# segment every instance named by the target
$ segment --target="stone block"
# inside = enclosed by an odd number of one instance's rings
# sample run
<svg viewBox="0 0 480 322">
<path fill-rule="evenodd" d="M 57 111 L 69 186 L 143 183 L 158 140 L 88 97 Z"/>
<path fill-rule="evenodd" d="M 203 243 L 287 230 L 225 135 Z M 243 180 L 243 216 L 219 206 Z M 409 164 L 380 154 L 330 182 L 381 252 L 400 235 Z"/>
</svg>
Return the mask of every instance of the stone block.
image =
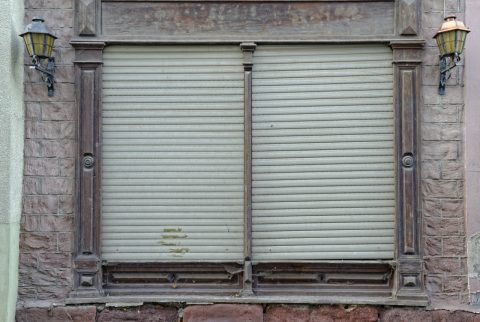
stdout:
<svg viewBox="0 0 480 322">
<path fill-rule="evenodd" d="M 48 215 L 44 216 L 38 216 L 38 230 L 42 232 L 69 232 L 73 230 L 73 216 L 69 215 Z"/>
<path fill-rule="evenodd" d="M 183 314 L 183 322 L 263 322 L 263 308 L 259 305 L 226 304 L 216 304 L 214 305 L 196 305 L 185 307 Z"/>
<path fill-rule="evenodd" d="M 43 196 L 24 196 L 23 201 L 23 209 L 24 213 L 29 214 L 53 214 L 57 213 L 58 209 L 58 198 L 55 196 L 50 196 L 47 195 Z"/>
<path fill-rule="evenodd" d="M 427 271 L 431 274 L 440 274 L 442 273 L 451 275 L 455 274 L 456 275 L 460 275 L 465 273 L 463 270 L 463 266 L 459 258 L 439 257 L 434 258 L 425 258 L 425 267 Z"/>
<path fill-rule="evenodd" d="M 166 307 L 158 305 L 146 305 L 146 306 L 130 308 L 109 308 L 102 311 L 98 313 L 98 317 L 97 322 L 107 322 L 128 321 L 135 322 L 133 321 L 144 322 L 177 322 L 177 309 L 173 307 Z"/>
<path fill-rule="evenodd" d="M 53 101 L 62 102 L 73 102 L 75 99 L 75 89 L 74 84 L 66 83 L 55 83 L 55 89 L 54 96 L 50 97 L 48 96 L 47 85 L 34 83 L 35 84 L 26 84 L 25 87 L 25 98 L 24 96 L 26 102 L 55 102 Z"/>
<path fill-rule="evenodd" d="M 52 233 L 28 232 L 30 233 L 20 233 L 20 251 L 29 253 L 34 252 L 52 252 L 56 251 L 56 235 Z"/>
<path fill-rule="evenodd" d="M 425 217 L 424 220 L 424 234 L 427 236 L 441 236 L 442 234 L 443 225 L 442 218 L 438 217 Z"/>
<path fill-rule="evenodd" d="M 444 276 L 443 279 L 443 292 L 450 293 L 462 293 L 467 291 L 468 289 L 468 280 L 467 276 Z"/>
<path fill-rule="evenodd" d="M 421 189 L 423 197 L 432 198 L 459 198 L 463 196 L 464 192 L 464 186 L 463 181 L 455 180 L 430 180 L 426 179 L 421 181 Z"/>
<path fill-rule="evenodd" d="M 41 116 L 43 120 L 50 120 L 54 121 L 61 120 L 68 120 L 70 121 L 75 120 L 75 106 L 74 102 L 50 102 L 48 103 L 43 103 L 41 109 Z"/>
<path fill-rule="evenodd" d="M 27 121 L 26 126 L 25 137 L 35 139 L 69 139 L 74 138 L 74 126 L 73 122 L 65 122 L 35 121 Z"/>
<path fill-rule="evenodd" d="M 427 161 L 423 161 L 421 164 L 421 175 L 423 179 L 440 179 L 441 177 L 441 162 L 439 161 L 433 160 L 429 160 Z"/>
<path fill-rule="evenodd" d="M 442 276 L 440 275 L 427 275 L 425 279 L 425 283 L 427 291 L 431 294 L 439 293 L 442 292 Z"/>
<path fill-rule="evenodd" d="M 433 142 L 423 142 L 421 146 L 421 156 L 423 160 L 456 160 L 459 156 L 459 151 L 458 144 L 459 143 L 455 142 L 431 141 Z"/>
<path fill-rule="evenodd" d="M 71 254 L 64 252 L 62 253 L 43 253 L 38 255 L 38 266 L 39 270 L 45 270 L 68 269 L 72 267 L 71 258 Z"/>
<path fill-rule="evenodd" d="M 31 286 L 36 286 L 34 287 L 43 286 L 57 286 L 57 288 L 61 288 L 61 286 L 68 286 L 72 284 L 72 272 L 69 270 L 54 269 L 50 270 L 34 270 L 30 269 L 28 270 L 22 269 L 24 273 L 20 275 L 19 284 L 26 287 Z"/>
<path fill-rule="evenodd" d="M 464 235 L 463 223 L 463 219 L 457 218 L 443 218 L 442 223 L 442 235 L 445 236 L 460 236 Z"/>
<path fill-rule="evenodd" d="M 444 124 L 442 128 L 441 139 L 447 141 L 462 141 L 463 131 L 462 125 L 458 123 L 459 124 Z"/>
<path fill-rule="evenodd" d="M 463 217 L 464 215 L 465 207 L 464 200 L 462 199 L 453 199 L 449 200 L 442 200 L 441 203 L 441 212 L 443 217 Z"/>
<path fill-rule="evenodd" d="M 444 237 L 443 240 L 443 255 L 446 256 L 465 256 L 466 252 L 466 242 L 465 237 L 461 236 L 459 237 Z"/>
<path fill-rule="evenodd" d="M 442 124 L 432 123 L 424 123 L 426 124 L 422 124 L 421 131 L 422 140 L 429 140 L 440 141 L 442 138 Z"/>
<path fill-rule="evenodd" d="M 69 195 L 73 194 L 74 190 L 74 180 L 69 178 L 61 177 L 42 177 L 41 180 L 41 190 L 42 194 L 55 195 Z"/>
<path fill-rule="evenodd" d="M 266 322 L 306 322 L 310 321 L 311 308 L 307 306 L 271 306 L 266 309 L 264 320 Z"/>
<path fill-rule="evenodd" d="M 309 321 L 328 322 L 377 322 L 379 317 L 379 312 L 377 308 L 373 307 L 356 307 L 354 306 L 346 308 L 341 307 L 337 306 L 321 306 L 313 309 Z"/>
<path fill-rule="evenodd" d="M 41 191 L 41 177 L 24 177 L 23 184 L 23 193 L 27 195 L 31 195 L 42 194 Z"/>
<path fill-rule="evenodd" d="M 358 307 L 354 306 L 350 307 L 330 306 L 309 307 L 305 306 L 273 306 L 266 309 L 265 322 L 377 322 L 379 317 L 379 312 L 377 308 L 373 307 Z"/>
<path fill-rule="evenodd" d="M 69 177 L 74 177 L 75 175 L 75 159 L 73 158 L 68 158 L 64 159 L 60 159 L 59 162 L 59 168 L 60 176 Z"/>
<path fill-rule="evenodd" d="M 74 198 L 72 195 L 69 195 L 65 196 L 59 196 L 59 210 L 58 208 L 59 214 L 72 214 L 74 210 Z"/>
<path fill-rule="evenodd" d="M 41 118 L 41 107 L 40 103 L 36 102 L 28 102 L 30 103 L 25 103 L 25 119 L 28 120 L 40 120 Z"/>
<path fill-rule="evenodd" d="M 427 236 L 423 239 L 425 240 L 425 248 L 424 250 L 425 256 L 441 256 L 442 254 L 442 241 L 441 237 L 431 237 Z M 434 235 L 438 235 L 437 234 L 433 227 L 429 226 L 429 234 L 433 233 Z"/>
<path fill-rule="evenodd" d="M 54 31 L 57 28 L 71 28 L 74 24 L 74 12 L 73 8 L 67 9 L 62 9 L 52 10 L 49 8 L 42 7 L 41 9 L 29 10 L 30 9 L 25 10 L 25 17 L 26 21 L 30 21 L 36 16 L 41 16 L 44 18 L 50 29 Z M 54 33 L 58 38 L 58 34 L 54 32 Z M 58 3 L 58 0 L 54 1 Z"/>
<path fill-rule="evenodd" d="M 55 176 L 59 175 L 60 169 L 59 171 L 58 161 L 57 159 L 49 158 L 25 158 L 24 174 L 27 176 Z"/>
<path fill-rule="evenodd" d="M 34 139 L 25 139 L 25 156 L 30 157 L 40 157 L 51 158 L 58 157 L 62 158 L 74 156 L 74 140 L 56 140 Z"/>
<path fill-rule="evenodd" d="M 388 309 L 382 313 L 380 321 L 385 322 L 433 322 L 432 316 L 431 312 L 425 311 L 421 309 L 416 310 L 414 309 L 407 309 L 395 308 L 393 309 Z"/>
<path fill-rule="evenodd" d="M 71 232 L 67 232 L 63 233 L 58 233 L 57 236 L 57 251 L 62 252 L 71 252 L 73 251 L 74 239 L 74 234 Z M 73 227 L 71 227 L 71 230 L 73 230 Z"/>
<path fill-rule="evenodd" d="M 429 216 L 437 217 L 441 216 L 442 212 L 442 204 L 440 200 L 434 199 L 428 199 L 426 198 L 422 200 L 422 209 L 423 215 L 428 217 Z"/>
<path fill-rule="evenodd" d="M 73 306 L 71 307 L 54 307 L 53 309 L 43 308 L 18 308 L 16 314 L 16 322 L 87 322 L 95 322 L 97 311 L 95 306 L 79 306 L 77 307 Z"/>
<path fill-rule="evenodd" d="M 442 164 L 441 171 L 441 175 L 442 179 L 458 179 L 460 180 L 464 179 L 464 173 L 465 171 L 463 162 L 459 161 L 443 161 Z"/>
</svg>

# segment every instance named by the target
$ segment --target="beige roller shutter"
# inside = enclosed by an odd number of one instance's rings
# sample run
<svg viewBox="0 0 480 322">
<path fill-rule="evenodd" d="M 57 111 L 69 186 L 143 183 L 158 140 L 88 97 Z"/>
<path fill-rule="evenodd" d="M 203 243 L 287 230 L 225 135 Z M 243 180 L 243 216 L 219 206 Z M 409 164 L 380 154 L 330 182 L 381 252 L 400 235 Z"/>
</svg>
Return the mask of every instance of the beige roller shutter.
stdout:
<svg viewBox="0 0 480 322">
<path fill-rule="evenodd" d="M 112 46 L 105 49 L 103 74 L 102 149 L 103 156 L 102 183 L 102 227 L 101 238 L 103 259 L 110 261 L 224 261 L 241 260 L 243 252 L 243 142 L 244 138 L 243 105 L 243 77 L 242 54 L 238 46 Z"/>
<path fill-rule="evenodd" d="M 392 51 L 384 45 L 335 45 L 331 46 L 259 46 L 254 54 L 253 88 L 253 255 L 255 261 L 392 259 L 394 254 L 394 221 L 395 203 L 393 87 Z"/>
</svg>

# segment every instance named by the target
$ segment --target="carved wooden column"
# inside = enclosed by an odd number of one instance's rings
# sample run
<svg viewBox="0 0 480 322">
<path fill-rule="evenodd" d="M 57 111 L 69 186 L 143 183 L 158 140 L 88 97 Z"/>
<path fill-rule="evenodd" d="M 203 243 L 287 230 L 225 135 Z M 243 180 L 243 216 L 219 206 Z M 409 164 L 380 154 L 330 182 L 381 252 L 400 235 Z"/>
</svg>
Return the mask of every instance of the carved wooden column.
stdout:
<svg viewBox="0 0 480 322">
<path fill-rule="evenodd" d="M 253 294 L 252 262 L 252 78 L 253 56 L 256 46 L 254 43 L 242 43 L 240 46 L 244 56 L 243 66 L 244 64 L 244 265 L 244 272 L 243 295 L 249 295 Z"/>
<path fill-rule="evenodd" d="M 105 44 L 101 42 L 91 42 L 87 43 L 72 43 L 76 50 L 75 57 L 75 66 L 77 95 L 78 123 L 78 153 L 76 165 L 76 238 L 74 260 L 74 291 L 72 295 L 86 297 L 98 296 L 102 294 L 101 273 L 100 238 L 100 210 L 101 202 L 99 194 L 100 188 L 100 162 L 99 131 L 101 86 L 102 52 Z"/>
<path fill-rule="evenodd" d="M 397 183 L 397 249 L 396 256 L 397 262 L 395 295 L 397 299 L 426 300 L 423 276 L 423 264 L 421 244 L 421 218 L 419 210 L 419 168 L 420 162 L 417 141 L 419 133 L 419 118 L 418 114 L 421 102 L 421 58 L 423 51 L 423 41 L 410 42 L 396 42 L 391 44 L 394 58 L 394 107 L 396 115 L 396 143 Z"/>
</svg>

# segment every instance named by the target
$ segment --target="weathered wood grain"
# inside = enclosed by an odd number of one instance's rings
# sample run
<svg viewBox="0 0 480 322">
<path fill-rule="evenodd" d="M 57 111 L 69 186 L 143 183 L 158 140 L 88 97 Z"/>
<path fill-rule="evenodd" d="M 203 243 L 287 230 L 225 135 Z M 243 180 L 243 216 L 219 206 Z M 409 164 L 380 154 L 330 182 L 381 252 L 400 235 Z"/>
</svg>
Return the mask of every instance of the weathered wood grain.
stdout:
<svg viewBox="0 0 480 322">
<path fill-rule="evenodd" d="M 152 38 L 170 36 L 183 37 L 190 36 L 211 38 L 225 36 L 236 38 L 246 37 L 250 39 L 261 38 L 266 39 L 291 38 L 314 39 L 326 36 L 359 36 L 394 35 L 394 2 L 260 2 L 256 3 L 248 2 L 224 2 L 220 3 L 204 2 L 107 2 L 102 4 L 102 28 L 104 36 L 123 35 L 152 35 Z"/>
</svg>

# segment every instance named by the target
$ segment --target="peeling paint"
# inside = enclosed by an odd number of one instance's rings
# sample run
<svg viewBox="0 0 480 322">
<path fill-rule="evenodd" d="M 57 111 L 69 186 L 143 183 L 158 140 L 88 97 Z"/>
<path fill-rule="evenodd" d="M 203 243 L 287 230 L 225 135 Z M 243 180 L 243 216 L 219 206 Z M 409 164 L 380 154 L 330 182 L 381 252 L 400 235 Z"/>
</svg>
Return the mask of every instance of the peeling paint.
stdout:
<svg viewBox="0 0 480 322">
<path fill-rule="evenodd" d="M 166 228 L 162 230 L 164 231 L 163 232 L 167 233 L 171 233 L 182 232 L 182 228 Z"/>
<path fill-rule="evenodd" d="M 190 251 L 190 249 L 186 247 L 180 247 L 178 248 L 172 248 L 170 249 L 170 253 L 179 254 L 185 255 L 184 254 Z"/>
<path fill-rule="evenodd" d="M 178 239 L 187 238 L 187 234 L 181 234 L 177 235 L 162 235 L 161 239 Z"/>
</svg>

